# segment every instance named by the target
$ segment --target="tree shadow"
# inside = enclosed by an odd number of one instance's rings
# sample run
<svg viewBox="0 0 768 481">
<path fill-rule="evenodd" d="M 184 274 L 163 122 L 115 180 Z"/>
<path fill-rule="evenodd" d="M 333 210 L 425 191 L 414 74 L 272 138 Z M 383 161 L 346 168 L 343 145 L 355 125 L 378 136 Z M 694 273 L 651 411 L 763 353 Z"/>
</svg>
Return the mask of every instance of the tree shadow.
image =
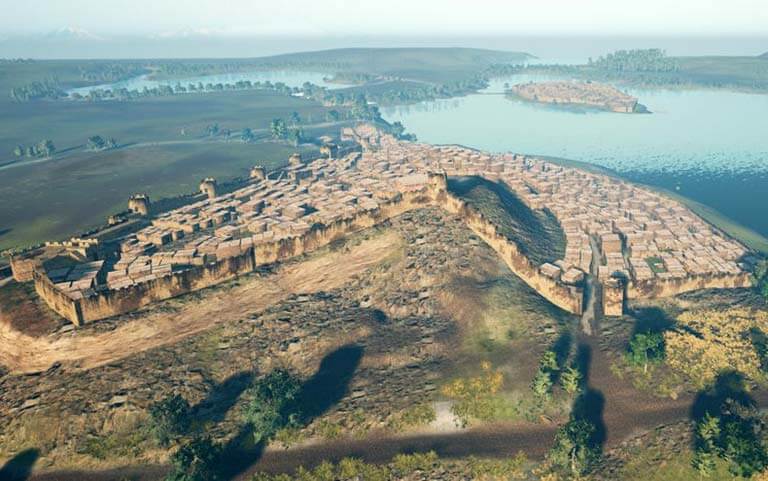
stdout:
<svg viewBox="0 0 768 481">
<path fill-rule="evenodd" d="M 0 228 L 0 237 L 1 237 L 9 233 L 14 229 L 10 228 Z"/>
<path fill-rule="evenodd" d="M 656 333 L 661 334 L 676 327 L 676 322 L 674 318 L 669 317 L 663 309 L 656 307 L 644 307 L 633 310 L 632 315 L 636 319 L 631 336 L 641 333 Z"/>
<path fill-rule="evenodd" d="M 193 407 L 192 411 L 194 416 L 200 423 L 211 422 L 221 422 L 229 411 L 233 408 L 243 392 L 251 385 L 254 377 L 253 373 L 249 371 L 245 371 L 233 375 L 218 384 L 213 386 L 208 396 Z"/>
<path fill-rule="evenodd" d="M 590 447 L 598 449 L 601 454 L 607 437 L 607 430 L 604 420 L 605 398 L 601 391 L 590 387 L 589 384 L 589 378 L 592 359 L 591 347 L 585 344 L 579 344 L 576 356 L 576 364 L 579 370 L 582 374 L 582 389 L 581 393 L 574 401 L 572 409 L 572 418 L 576 420 L 583 420 L 589 422 L 595 429 L 590 438 Z"/>
<path fill-rule="evenodd" d="M 573 340 L 572 334 L 568 331 L 563 331 L 550 348 L 551 351 L 555 353 L 557 365 L 560 369 L 553 375 L 553 383 L 557 383 L 561 375 L 562 369 L 570 356 Z"/>
<path fill-rule="evenodd" d="M 27 449 L 17 454 L 4 465 L 0 470 L 0 480 L 5 481 L 24 481 L 29 479 L 33 468 L 39 456 L 39 450 L 35 449 Z"/>
<path fill-rule="evenodd" d="M 360 363 L 364 350 L 360 345 L 346 345 L 324 356 L 316 373 L 303 383 L 298 398 L 298 407 L 301 414 L 301 421 L 304 426 L 324 413 L 341 400 L 348 392 L 350 382 Z M 218 463 L 220 479 L 224 481 L 235 479 L 260 460 L 266 446 L 265 441 L 255 443 L 252 425 L 247 424 L 240 429 L 237 435 L 222 447 Z"/>
<path fill-rule="evenodd" d="M 733 403 L 744 408 L 755 408 L 757 404 L 747 390 L 746 380 L 742 374 L 736 371 L 727 371 L 718 375 L 713 386 L 706 390 L 699 393 L 694 400 L 691 406 L 689 416 L 691 420 L 696 422 L 700 420 L 707 414 L 714 416 L 720 416 L 726 403 Z"/>
<path fill-rule="evenodd" d="M 349 384 L 360 363 L 363 353 L 362 345 L 348 345 L 335 350 L 323 359 L 317 372 L 309 379 L 303 385 L 299 395 L 299 404 L 303 417 L 304 422 L 308 423 L 325 412 L 338 402 L 347 394 Z"/>
</svg>

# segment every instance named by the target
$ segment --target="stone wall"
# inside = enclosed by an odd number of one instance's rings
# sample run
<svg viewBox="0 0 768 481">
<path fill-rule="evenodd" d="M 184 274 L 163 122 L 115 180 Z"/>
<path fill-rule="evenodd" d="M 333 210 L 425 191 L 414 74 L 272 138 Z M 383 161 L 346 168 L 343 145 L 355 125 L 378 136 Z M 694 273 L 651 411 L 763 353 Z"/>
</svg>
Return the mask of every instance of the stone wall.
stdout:
<svg viewBox="0 0 768 481">
<path fill-rule="evenodd" d="M 657 278 L 645 281 L 634 281 L 627 285 L 627 299 L 643 299 L 675 296 L 682 293 L 703 289 L 718 288 L 747 288 L 752 285 L 751 276 L 747 271 L 737 274 L 704 275 L 690 276 L 683 278 L 661 279 Z"/>
<path fill-rule="evenodd" d="M 579 315 L 583 312 L 583 289 L 575 286 L 567 286 L 555 280 L 540 273 L 538 267 L 522 254 L 516 243 L 499 233 L 497 227 L 488 220 L 480 213 L 471 207 L 464 201 L 444 191 L 439 198 L 439 204 L 449 212 L 459 215 L 469 228 L 495 250 L 513 272 L 543 297 L 555 305 L 568 312 Z"/>
<path fill-rule="evenodd" d="M 374 210 L 366 212 L 349 219 L 343 219 L 328 225 L 317 225 L 304 235 L 259 245 L 239 255 L 222 259 L 199 266 L 193 266 L 183 271 L 118 290 L 95 290 L 79 299 L 73 298 L 55 288 L 45 274 L 39 271 L 34 272 L 35 285 L 39 296 L 57 313 L 78 325 L 130 312 L 152 303 L 209 287 L 254 271 L 256 267 L 292 258 L 317 249 L 352 232 L 368 228 L 408 211 L 435 203 L 435 189 L 428 188 L 422 191 L 404 194 Z"/>
<path fill-rule="evenodd" d="M 609 279 L 601 285 L 602 297 L 602 311 L 605 316 L 622 316 L 625 297 L 625 290 L 623 282 L 615 279 Z"/>
<path fill-rule="evenodd" d="M 33 270 L 33 276 L 35 289 L 39 297 L 45 301 L 49 307 L 63 317 L 71 321 L 76 325 L 82 325 L 83 319 L 79 301 L 71 298 L 64 292 L 56 288 L 51 280 L 43 273 L 38 270 Z"/>
</svg>

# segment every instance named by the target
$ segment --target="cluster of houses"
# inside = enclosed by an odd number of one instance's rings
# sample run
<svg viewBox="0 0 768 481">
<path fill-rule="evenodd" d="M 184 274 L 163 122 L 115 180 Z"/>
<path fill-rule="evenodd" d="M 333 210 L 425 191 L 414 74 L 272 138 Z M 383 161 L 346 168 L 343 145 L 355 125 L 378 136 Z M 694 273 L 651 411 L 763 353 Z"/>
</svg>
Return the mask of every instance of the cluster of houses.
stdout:
<svg viewBox="0 0 768 481">
<path fill-rule="evenodd" d="M 583 105 L 623 113 L 632 113 L 638 110 L 638 99 L 620 91 L 613 86 L 592 82 L 558 81 L 550 82 L 532 82 L 519 84 L 512 86 L 511 92 L 524 99 L 536 102 L 557 104 Z"/>
<path fill-rule="evenodd" d="M 543 275 L 567 284 L 577 284 L 593 269 L 602 281 L 621 275 L 628 280 L 639 281 L 710 274 L 743 272 L 737 261 L 747 250 L 699 218 L 680 203 L 650 191 L 613 178 L 524 156 L 511 154 L 493 155 L 457 146 L 435 146 L 401 141 L 365 129 L 345 133 L 366 147 L 362 152 L 353 152 L 334 159 L 331 155 L 305 162 L 295 155 L 277 178 L 268 178 L 262 169 L 255 169 L 250 183 L 237 190 L 217 196 L 214 179 L 205 179 L 201 187 L 207 198 L 152 218 L 151 225 L 121 240 L 118 258 L 114 262 L 95 261 L 46 273 L 57 288 L 75 299 L 91 288 L 121 289 L 218 260 L 237 256 L 261 244 L 302 235 L 317 225 L 327 225 L 371 211 L 409 191 L 422 189 L 428 182 L 428 173 L 435 172 L 463 176 L 477 175 L 505 183 L 530 209 L 549 209 L 561 224 L 567 240 L 564 258 L 538 267 Z"/>
</svg>

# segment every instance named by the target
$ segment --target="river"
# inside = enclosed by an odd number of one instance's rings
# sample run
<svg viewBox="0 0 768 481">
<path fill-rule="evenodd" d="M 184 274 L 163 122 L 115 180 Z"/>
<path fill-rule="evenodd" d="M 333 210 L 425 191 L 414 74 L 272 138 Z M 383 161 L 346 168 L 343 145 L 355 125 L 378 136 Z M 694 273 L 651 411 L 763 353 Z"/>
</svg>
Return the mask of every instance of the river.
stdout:
<svg viewBox="0 0 768 481">
<path fill-rule="evenodd" d="M 464 97 L 382 109 L 387 121 L 400 121 L 422 141 L 433 143 L 455 143 L 490 151 L 506 151 L 553 156 L 586 162 L 609 168 L 629 179 L 674 191 L 708 206 L 764 236 L 768 236 L 768 215 L 764 212 L 768 199 L 768 136 L 766 132 L 766 114 L 768 110 L 768 96 L 719 90 L 622 89 L 635 96 L 651 110 L 652 114 L 622 114 L 585 109 L 541 105 L 507 99 L 501 94 L 506 84 L 550 79 L 544 76 L 519 75 L 492 81 L 490 87 L 481 93 Z"/>
</svg>

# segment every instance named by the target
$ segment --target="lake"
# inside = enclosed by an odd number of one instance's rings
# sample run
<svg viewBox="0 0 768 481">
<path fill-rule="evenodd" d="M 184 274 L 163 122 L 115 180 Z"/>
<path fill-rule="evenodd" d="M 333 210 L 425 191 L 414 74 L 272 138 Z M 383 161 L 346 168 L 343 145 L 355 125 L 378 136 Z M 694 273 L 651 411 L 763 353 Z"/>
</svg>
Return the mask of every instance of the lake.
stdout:
<svg viewBox="0 0 768 481">
<path fill-rule="evenodd" d="M 763 235 L 768 237 L 768 133 L 767 127 L 768 96 L 716 90 L 675 90 L 621 89 L 636 96 L 653 114 L 622 114 L 585 109 L 550 106 L 506 99 L 502 94 L 505 84 L 549 79 L 543 76 L 520 75 L 496 80 L 484 92 L 466 97 L 420 103 L 415 105 L 381 109 L 387 121 L 400 121 L 421 141 L 440 144 L 459 144 L 495 152 L 508 151 L 558 157 L 587 162 L 612 169 L 627 179 L 668 189 L 700 202 Z"/>
<path fill-rule="evenodd" d="M 205 84 L 233 84 L 239 81 L 264 82 L 269 81 L 273 83 L 281 82 L 291 87 L 301 87 L 303 83 L 308 82 L 331 89 L 348 87 L 348 85 L 327 82 L 323 79 L 329 74 L 316 72 L 300 71 L 265 70 L 267 71 L 254 71 L 186 77 L 187 78 L 155 80 L 149 75 L 138 76 L 126 80 L 98 85 L 71 89 L 66 92 L 70 95 L 76 93 L 85 96 L 91 91 L 100 89 L 104 90 L 111 89 L 143 90 L 145 87 L 150 89 L 162 86 L 169 86 L 174 87 L 179 84 L 185 87 L 191 83 L 196 85 L 200 83 Z"/>
</svg>

